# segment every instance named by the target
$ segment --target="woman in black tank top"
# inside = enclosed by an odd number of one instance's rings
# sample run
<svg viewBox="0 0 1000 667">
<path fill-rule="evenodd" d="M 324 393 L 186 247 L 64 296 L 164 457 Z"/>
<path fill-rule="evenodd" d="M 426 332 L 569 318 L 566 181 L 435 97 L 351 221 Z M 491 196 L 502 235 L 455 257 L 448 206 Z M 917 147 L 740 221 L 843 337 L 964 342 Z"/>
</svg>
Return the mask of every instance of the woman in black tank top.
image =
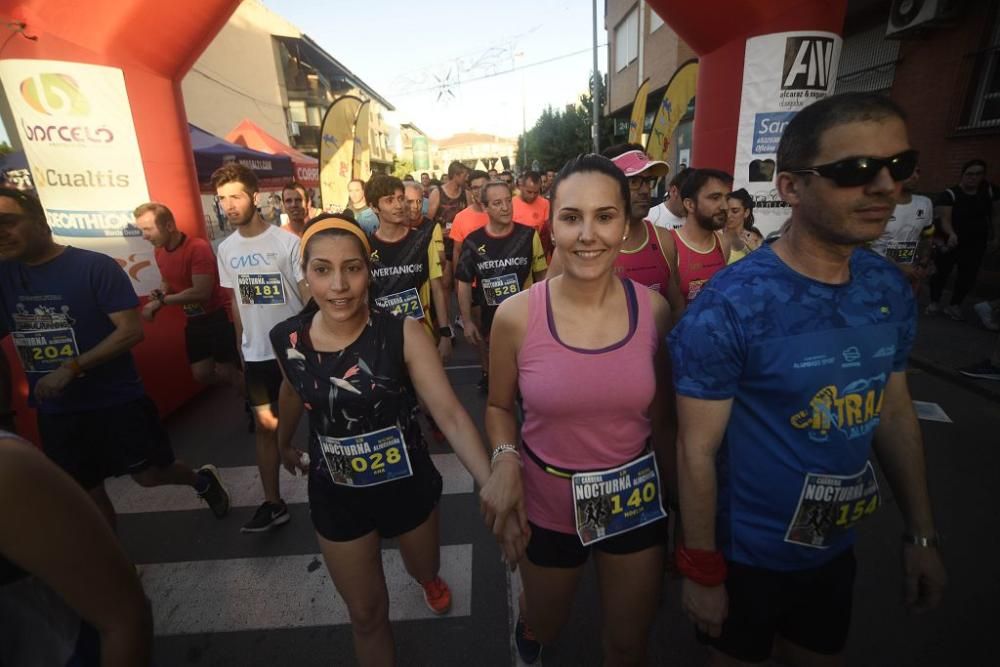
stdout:
<svg viewBox="0 0 1000 667">
<path fill-rule="evenodd" d="M 362 664 L 394 664 L 395 652 L 389 620 L 388 596 L 380 559 L 382 538 L 397 538 L 407 570 L 423 587 L 426 604 L 438 615 L 450 609 L 450 591 L 439 575 L 438 501 L 441 494 L 441 478 L 432 462 L 418 424 L 418 394 L 463 463 L 483 489 L 483 501 L 502 517 L 520 501 L 519 492 L 502 494 L 511 484 L 506 478 L 508 466 L 499 466 L 493 475 L 477 430 L 452 391 L 431 338 L 418 320 L 398 318 L 370 303 L 370 245 L 357 224 L 336 215 L 318 217 L 308 225 L 302 239 L 303 268 L 312 299 L 303 312 L 274 327 L 270 338 L 284 376 L 279 398 L 279 448 L 286 469 L 308 475 L 310 513 L 330 576 L 350 612 L 358 661 Z M 303 410 L 309 413 L 308 454 L 290 445 Z"/>
</svg>

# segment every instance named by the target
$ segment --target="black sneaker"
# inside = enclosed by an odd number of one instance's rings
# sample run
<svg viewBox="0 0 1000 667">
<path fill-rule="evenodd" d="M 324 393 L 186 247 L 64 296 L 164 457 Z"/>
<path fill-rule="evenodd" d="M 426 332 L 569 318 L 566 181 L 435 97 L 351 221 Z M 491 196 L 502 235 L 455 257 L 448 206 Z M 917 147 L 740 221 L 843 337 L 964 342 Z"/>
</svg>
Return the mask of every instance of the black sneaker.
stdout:
<svg viewBox="0 0 1000 667">
<path fill-rule="evenodd" d="M 223 483 L 216 467 L 210 464 L 201 467 L 195 472 L 209 483 L 206 490 L 197 494 L 206 502 L 216 517 L 219 518 L 226 516 L 230 508 L 230 499 L 228 491 Z"/>
<path fill-rule="evenodd" d="M 488 373 L 483 372 L 479 381 L 477 385 L 478 390 L 483 393 L 488 393 L 488 383 L 489 385 Z"/>
<path fill-rule="evenodd" d="M 266 532 L 274 528 L 289 522 L 290 516 L 287 511 L 286 505 L 283 500 L 276 504 L 265 501 L 257 510 L 251 520 L 241 528 L 241 532 L 246 533 L 251 533 Z"/>
<path fill-rule="evenodd" d="M 542 646 L 535 637 L 534 633 L 530 629 L 519 614 L 515 629 L 515 642 L 518 654 L 522 662 L 526 664 L 534 664 L 538 659 L 541 652 Z"/>
</svg>

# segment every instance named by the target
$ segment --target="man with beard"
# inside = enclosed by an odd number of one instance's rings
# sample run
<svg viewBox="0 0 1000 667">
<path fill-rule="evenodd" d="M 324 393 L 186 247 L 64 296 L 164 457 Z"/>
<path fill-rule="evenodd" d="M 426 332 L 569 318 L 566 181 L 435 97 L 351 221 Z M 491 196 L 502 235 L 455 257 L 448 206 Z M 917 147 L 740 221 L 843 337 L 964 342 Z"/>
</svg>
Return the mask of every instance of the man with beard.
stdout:
<svg viewBox="0 0 1000 667">
<path fill-rule="evenodd" d="M 278 421 L 277 406 L 282 374 L 269 339 L 270 328 L 303 310 L 305 289 L 301 267 L 298 236 L 267 224 L 258 214 L 254 205 L 259 186 L 256 175 L 240 163 L 230 163 L 217 170 L 211 177 L 220 204 L 235 232 L 226 238 L 218 248 L 218 266 L 221 286 L 233 290 L 232 311 L 237 340 L 243 358 L 247 397 L 256 418 L 255 438 L 256 459 L 265 498 L 251 519 L 241 529 L 247 533 L 264 532 L 289 522 L 290 516 L 280 495 L 279 472 L 280 458 L 276 436 Z"/>
<path fill-rule="evenodd" d="M 549 215 L 550 201 L 540 195 L 543 177 L 539 172 L 529 171 L 524 173 L 521 179 L 520 194 L 513 197 L 513 219 L 518 223 L 532 227 L 538 232 L 547 257 L 551 258 L 553 250 L 551 235 L 549 228 Z"/>
<path fill-rule="evenodd" d="M 282 191 L 282 199 L 283 209 L 288 218 L 287 222 L 281 227 L 301 238 L 304 229 L 306 220 L 309 216 L 309 201 L 305 187 L 294 181 L 285 185 Z"/>
<path fill-rule="evenodd" d="M 423 323 L 429 335 L 436 339 L 442 361 L 446 361 L 451 353 L 453 332 L 449 325 L 444 291 L 441 284 L 440 243 L 440 227 L 435 224 L 425 224 L 415 229 L 408 226 L 403 183 L 395 177 L 378 174 L 372 177 L 366 185 L 365 194 L 379 220 L 379 227 L 370 237 L 372 275 L 370 293 L 378 306 L 399 317 L 411 317 Z"/>
<path fill-rule="evenodd" d="M 728 173 L 712 169 L 698 169 L 691 173 L 680 191 L 687 215 L 683 227 L 669 231 L 673 242 L 666 247 L 668 257 L 677 268 L 680 291 L 688 305 L 694 300 L 711 277 L 727 265 L 730 249 L 721 232 L 728 220 L 728 199 L 733 179 Z"/>
<path fill-rule="evenodd" d="M 786 126 L 777 150 L 777 191 L 792 211 L 783 235 L 721 272 L 707 285 L 669 337 L 677 396 L 678 422 L 677 459 L 684 546 L 677 550 L 682 606 L 710 651 L 708 665 L 725 666 L 769 661 L 795 665 L 841 665 L 851 619 L 855 573 L 855 526 L 882 506 L 878 480 L 887 480 L 904 528 L 900 548 L 905 605 L 913 612 L 929 611 L 940 602 L 946 582 L 928 490 L 924 446 L 907 384 L 907 361 L 916 333 L 916 301 L 901 271 L 864 247 L 881 236 L 918 158 L 909 141 L 902 110 L 887 97 L 867 92 L 830 96 L 800 110 Z M 702 195 L 725 188 L 709 177 L 700 189 Z M 890 536 L 885 534 L 880 549 L 889 548 Z M 873 469 L 872 453 L 878 458 L 879 474 Z"/>
</svg>

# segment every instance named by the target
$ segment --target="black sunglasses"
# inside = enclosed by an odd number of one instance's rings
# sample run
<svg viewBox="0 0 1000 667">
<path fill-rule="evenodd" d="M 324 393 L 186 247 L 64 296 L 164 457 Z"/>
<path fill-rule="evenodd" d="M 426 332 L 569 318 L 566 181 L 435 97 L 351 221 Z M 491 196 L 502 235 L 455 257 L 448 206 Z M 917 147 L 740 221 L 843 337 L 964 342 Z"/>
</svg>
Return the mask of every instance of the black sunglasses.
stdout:
<svg viewBox="0 0 1000 667">
<path fill-rule="evenodd" d="M 832 180 L 838 187 L 855 187 L 865 185 L 873 181 L 883 168 L 887 168 L 894 181 L 904 181 L 913 174 L 918 162 L 918 151 L 911 149 L 886 158 L 860 156 L 852 157 L 826 164 L 805 168 L 787 170 L 791 173 L 813 173 Z"/>
</svg>

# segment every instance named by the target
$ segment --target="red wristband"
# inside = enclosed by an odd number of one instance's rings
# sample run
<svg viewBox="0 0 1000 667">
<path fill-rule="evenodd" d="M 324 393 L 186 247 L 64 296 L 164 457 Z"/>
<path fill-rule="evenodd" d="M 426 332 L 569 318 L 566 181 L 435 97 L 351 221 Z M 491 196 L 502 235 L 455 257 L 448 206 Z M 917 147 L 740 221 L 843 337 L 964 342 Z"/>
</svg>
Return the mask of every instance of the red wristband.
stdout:
<svg viewBox="0 0 1000 667">
<path fill-rule="evenodd" d="M 683 576 L 701 585 L 711 587 L 720 585 L 725 581 L 727 574 L 727 566 L 721 552 L 687 548 L 681 547 L 676 550 L 676 566 Z"/>
</svg>

